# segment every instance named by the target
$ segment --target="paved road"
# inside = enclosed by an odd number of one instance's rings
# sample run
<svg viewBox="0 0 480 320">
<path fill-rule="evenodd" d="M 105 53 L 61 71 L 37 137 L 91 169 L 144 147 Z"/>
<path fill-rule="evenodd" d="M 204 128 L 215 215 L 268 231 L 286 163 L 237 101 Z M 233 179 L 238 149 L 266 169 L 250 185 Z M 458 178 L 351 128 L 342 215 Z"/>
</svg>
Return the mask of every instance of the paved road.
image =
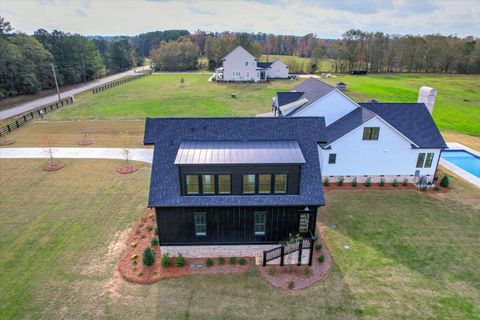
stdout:
<svg viewBox="0 0 480 320">
<path fill-rule="evenodd" d="M 58 100 L 57 93 L 52 95 L 48 96 L 27 102 L 5 110 L 0 111 L 0 119 L 4 119 L 18 115 L 41 106 L 47 104 L 52 103 Z M 107 77 L 91 81 L 79 86 L 74 89 L 63 91 L 60 88 L 60 94 L 62 98 L 74 95 L 93 88 L 99 85 L 124 77 L 128 75 L 133 75 L 136 73 L 132 70 L 117 74 Z M 137 68 L 134 70 L 140 70 L 147 69 L 150 67 L 146 66 Z"/>
<path fill-rule="evenodd" d="M 78 159 L 114 159 L 125 160 L 124 149 L 120 148 L 60 148 L 53 147 L 53 157 L 57 159 L 75 158 Z M 49 158 L 49 154 L 47 148 L 0 148 L 0 158 L 6 159 L 25 158 Z M 143 162 L 152 164 L 153 158 L 153 149 L 131 148 L 129 158 L 130 160 Z"/>
</svg>

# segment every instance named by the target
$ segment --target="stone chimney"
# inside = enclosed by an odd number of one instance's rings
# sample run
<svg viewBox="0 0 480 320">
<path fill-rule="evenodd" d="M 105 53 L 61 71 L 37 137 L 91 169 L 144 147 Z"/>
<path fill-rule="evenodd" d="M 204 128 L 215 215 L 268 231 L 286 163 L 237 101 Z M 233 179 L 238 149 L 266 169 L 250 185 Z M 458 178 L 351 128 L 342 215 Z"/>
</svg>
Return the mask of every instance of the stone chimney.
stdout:
<svg viewBox="0 0 480 320">
<path fill-rule="evenodd" d="M 437 90 L 433 88 L 424 86 L 422 86 L 421 88 L 420 86 L 417 102 L 420 103 L 424 103 L 430 113 L 431 114 L 432 114 L 436 96 L 437 94 Z"/>
</svg>

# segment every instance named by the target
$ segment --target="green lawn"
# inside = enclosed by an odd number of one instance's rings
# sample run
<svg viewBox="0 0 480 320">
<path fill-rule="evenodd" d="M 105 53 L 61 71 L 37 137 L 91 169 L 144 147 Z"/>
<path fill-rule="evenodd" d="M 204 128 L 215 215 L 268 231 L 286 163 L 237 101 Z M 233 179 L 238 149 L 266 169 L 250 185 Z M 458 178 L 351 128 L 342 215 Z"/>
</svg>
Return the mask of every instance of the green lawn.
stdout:
<svg viewBox="0 0 480 320">
<path fill-rule="evenodd" d="M 348 94 L 352 96 L 356 101 L 364 101 L 369 98 L 374 98 L 380 101 L 389 102 L 415 102 L 418 96 L 418 88 L 423 85 L 436 88 L 438 93 L 433 113 L 434 118 L 440 130 L 448 130 L 466 133 L 473 135 L 480 136 L 480 75 L 437 75 L 431 74 L 427 75 L 417 74 L 382 74 L 380 75 L 356 76 L 341 76 L 324 80 L 332 84 L 341 81 L 347 83 Z"/>
<path fill-rule="evenodd" d="M 279 59 L 281 60 L 291 67 L 291 70 L 299 72 L 306 72 L 306 73 L 310 72 L 309 67 L 311 63 L 311 58 L 283 55 L 262 55 L 259 61 L 271 61 L 275 59 Z M 325 58 L 323 59 L 319 59 L 319 65 L 317 65 L 317 72 L 334 72 L 334 60 Z M 301 70 L 293 70 L 298 67 Z M 290 66 L 293 62 L 294 66 Z"/>
<path fill-rule="evenodd" d="M 333 268 L 327 278 L 313 287 L 299 291 L 286 291 L 271 286 L 253 269 L 242 275 L 198 276 L 164 280 L 152 285 L 135 285 L 124 282 L 119 276 L 115 266 L 126 238 L 128 225 L 140 217 L 145 207 L 151 166 L 141 164 L 141 170 L 131 175 L 118 175 L 114 171 L 120 162 L 104 160 L 66 160 L 66 168 L 50 174 L 41 170 L 42 160 L 0 160 L 1 169 L 0 210 L 0 271 L 0 319 L 7 319 L 227 319 L 480 319 L 480 244 L 480 207 L 478 189 L 452 178 L 453 192 L 432 196 L 412 191 L 335 190 L 326 194 L 327 206 L 320 210 L 319 221 L 327 226 L 325 238 L 334 260 Z M 342 249 L 345 244 L 351 245 L 349 251 Z M 334 229 L 329 227 L 333 222 L 338 226 Z"/>
<path fill-rule="evenodd" d="M 70 107 L 57 111 L 48 116 L 48 120 L 69 120 L 84 117 L 99 119 L 143 119 L 147 117 L 197 116 L 253 116 L 258 113 L 270 111 L 272 100 L 277 91 L 288 90 L 297 83 L 291 80 L 275 81 L 270 83 L 250 84 L 221 84 L 206 82 L 210 75 L 202 74 L 162 74 L 149 76 L 106 91 L 93 96 L 90 92 L 78 96 L 75 104 Z M 231 98 L 230 93 L 236 94 L 236 98 Z M 183 78 L 185 83 L 179 82 Z"/>
</svg>

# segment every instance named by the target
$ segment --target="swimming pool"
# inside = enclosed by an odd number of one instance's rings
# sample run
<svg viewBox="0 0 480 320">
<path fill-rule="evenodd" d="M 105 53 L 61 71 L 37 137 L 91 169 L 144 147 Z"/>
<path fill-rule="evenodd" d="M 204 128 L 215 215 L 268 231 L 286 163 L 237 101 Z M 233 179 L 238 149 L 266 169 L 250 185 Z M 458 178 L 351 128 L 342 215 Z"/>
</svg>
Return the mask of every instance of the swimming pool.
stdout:
<svg viewBox="0 0 480 320">
<path fill-rule="evenodd" d="M 446 150 L 441 153 L 441 158 L 446 160 L 475 176 L 480 178 L 480 158 L 471 153 L 467 151 L 461 150 Z"/>
</svg>

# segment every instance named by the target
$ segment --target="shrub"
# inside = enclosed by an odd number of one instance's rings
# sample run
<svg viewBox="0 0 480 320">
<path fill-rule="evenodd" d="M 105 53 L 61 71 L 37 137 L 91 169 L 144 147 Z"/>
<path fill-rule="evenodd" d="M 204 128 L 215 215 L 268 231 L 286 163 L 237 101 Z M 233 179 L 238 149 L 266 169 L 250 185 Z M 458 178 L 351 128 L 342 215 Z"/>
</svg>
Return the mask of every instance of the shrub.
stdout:
<svg viewBox="0 0 480 320">
<path fill-rule="evenodd" d="M 406 179 L 403 179 L 402 184 L 404 187 L 407 187 L 408 183 L 408 179 L 404 178 Z"/>
<path fill-rule="evenodd" d="M 380 180 L 380 186 L 383 187 L 385 186 L 385 180 L 386 179 L 382 178 Z"/>
<path fill-rule="evenodd" d="M 353 178 L 351 183 L 352 187 L 357 187 L 357 178 L 355 177 Z"/>
<path fill-rule="evenodd" d="M 164 254 L 163 256 L 162 254 L 161 264 L 163 268 L 167 268 L 171 266 L 171 263 L 170 258 L 168 254 Z"/>
<path fill-rule="evenodd" d="M 135 254 L 131 255 L 131 260 L 137 260 L 138 258 L 138 254 Z"/>
<path fill-rule="evenodd" d="M 325 260 L 325 256 L 324 255 L 320 255 L 318 258 L 319 263 L 323 263 Z"/>
<path fill-rule="evenodd" d="M 142 263 L 147 266 L 150 266 L 154 264 L 155 260 L 155 252 L 153 248 L 149 247 L 148 247 L 144 250 L 142 258 Z"/>
<path fill-rule="evenodd" d="M 174 260 L 175 266 L 180 267 L 186 266 L 185 265 L 185 259 L 180 253 L 178 257 L 174 257 Z"/>
<path fill-rule="evenodd" d="M 148 225 L 147 228 L 150 232 L 151 231 L 154 229 L 154 226 L 152 225 Z"/>
<path fill-rule="evenodd" d="M 245 258 L 240 258 L 239 261 L 240 266 L 241 265 L 245 265 L 247 262 Z"/>
<path fill-rule="evenodd" d="M 392 183 L 393 188 L 394 187 L 397 187 L 398 186 L 398 182 L 397 179 L 394 179 Z"/>
<path fill-rule="evenodd" d="M 224 265 L 225 263 L 225 258 L 221 257 L 219 257 L 218 260 L 219 265 Z"/>
<path fill-rule="evenodd" d="M 440 184 L 440 186 L 446 188 L 450 187 L 449 186 L 449 180 L 448 175 L 446 175 L 441 179 Z"/>
<path fill-rule="evenodd" d="M 370 187 L 372 185 L 371 180 L 370 176 L 369 178 L 368 176 L 365 181 L 365 185 L 366 187 Z"/>
<path fill-rule="evenodd" d="M 137 241 L 132 241 L 130 244 L 131 247 L 136 247 L 137 245 Z"/>
<path fill-rule="evenodd" d="M 230 264 L 235 265 L 237 262 L 237 258 L 235 257 L 230 257 L 229 262 Z"/>
<path fill-rule="evenodd" d="M 327 187 L 330 186 L 330 182 L 327 176 L 326 178 L 325 176 L 323 184 L 325 184 L 323 185 Z"/>
<path fill-rule="evenodd" d="M 288 285 L 288 289 L 293 289 L 295 286 L 294 282 L 292 281 L 290 281 Z"/>
<path fill-rule="evenodd" d="M 151 245 L 154 246 L 158 245 L 159 243 L 159 241 L 157 237 L 153 237 L 155 238 L 151 238 Z"/>
<path fill-rule="evenodd" d="M 214 263 L 214 262 L 211 258 L 207 258 L 206 261 L 207 268 L 208 267 L 212 267 Z"/>
<path fill-rule="evenodd" d="M 339 177 L 337 180 L 337 184 L 340 188 L 341 187 L 344 185 L 344 177 Z"/>
<path fill-rule="evenodd" d="M 145 274 L 142 272 L 138 272 L 138 274 L 137 275 L 141 277 L 142 276 Z"/>
<path fill-rule="evenodd" d="M 180 83 L 183 84 L 185 81 L 183 77 L 180 79 Z"/>
<path fill-rule="evenodd" d="M 272 276 L 276 273 L 276 269 L 272 267 L 271 267 L 267 269 L 267 274 L 271 276 Z"/>
<path fill-rule="evenodd" d="M 320 251 L 321 250 L 323 246 L 321 242 L 320 242 L 315 245 L 315 249 L 316 251 Z"/>
<path fill-rule="evenodd" d="M 158 235 L 158 230 L 157 226 L 154 230 L 154 234 L 157 235 Z"/>
</svg>

